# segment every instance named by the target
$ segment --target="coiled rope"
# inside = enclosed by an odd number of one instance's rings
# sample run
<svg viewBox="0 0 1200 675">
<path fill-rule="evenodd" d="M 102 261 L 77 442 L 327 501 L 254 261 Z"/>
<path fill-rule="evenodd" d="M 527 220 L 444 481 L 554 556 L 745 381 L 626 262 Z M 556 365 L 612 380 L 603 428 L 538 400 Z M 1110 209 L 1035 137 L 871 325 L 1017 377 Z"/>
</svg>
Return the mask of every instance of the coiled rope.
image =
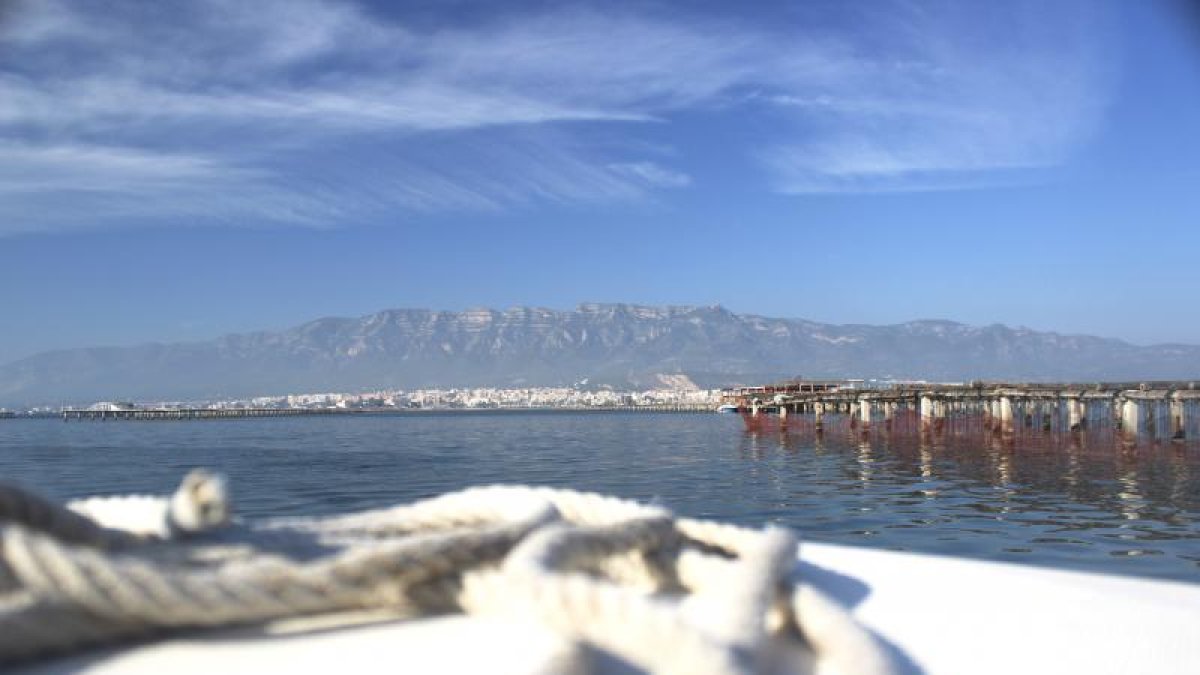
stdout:
<svg viewBox="0 0 1200 675">
<path fill-rule="evenodd" d="M 875 640 L 837 605 L 794 575 L 796 539 L 778 527 L 757 531 L 709 521 L 676 518 L 665 508 L 571 490 L 509 486 L 474 488 L 407 505 L 322 519 L 288 518 L 252 524 L 233 522 L 224 479 L 204 471 L 193 471 L 171 497 L 94 498 L 61 506 L 16 487 L 0 485 L 0 664 L 183 629 L 259 623 L 282 618 L 350 610 L 387 609 L 393 617 L 422 617 L 455 612 L 535 620 L 589 650 L 602 650 L 645 672 L 733 674 L 780 671 L 782 654 L 808 654 L 786 663 L 820 673 L 889 673 L 892 666 Z M 587 672 L 591 660 L 580 658 L 570 668 Z"/>
</svg>

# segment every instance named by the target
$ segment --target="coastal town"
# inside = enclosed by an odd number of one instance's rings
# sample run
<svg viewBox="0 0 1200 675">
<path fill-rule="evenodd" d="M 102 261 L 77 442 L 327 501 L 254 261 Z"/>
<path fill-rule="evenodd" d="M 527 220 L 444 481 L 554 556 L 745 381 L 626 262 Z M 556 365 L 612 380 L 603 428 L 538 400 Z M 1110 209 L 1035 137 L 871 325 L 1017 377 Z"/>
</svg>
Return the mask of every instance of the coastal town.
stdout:
<svg viewBox="0 0 1200 675">
<path fill-rule="evenodd" d="M 652 389 L 637 391 L 621 391 L 609 389 L 590 390 L 580 387 L 552 387 L 506 388 L 480 387 L 476 388 L 385 389 L 354 393 L 340 392 L 287 394 L 255 397 L 188 401 L 100 401 L 80 406 L 43 406 L 17 411 L 0 409 L 0 417 L 57 415 L 68 409 L 116 412 L 138 410 L 205 410 L 228 411 L 247 410 L 344 411 L 383 411 L 522 409 L 553 409 L 576 410 L 599 409 L 654 409 L 666 407 L 712 409 L 721 402 L 721 389 Z"/>
<path fill-rule="evenodd" d="M 356 394 L 309 394 L 278 397 L 264 397 L 233 403 L 259 407 L 279 407 L 302 408 L 320 407 L 351 408 L 462 409 L 513 408 L 562 408 L 625 407 L 672 405 L 693 405 L 716 406 L 720 401 L 721 390 L 681 389 L 655 389 L 639 391 L 589 390 L 570 387 L 540 388 L 488 388 L 388 390 Z"/>
</svg>

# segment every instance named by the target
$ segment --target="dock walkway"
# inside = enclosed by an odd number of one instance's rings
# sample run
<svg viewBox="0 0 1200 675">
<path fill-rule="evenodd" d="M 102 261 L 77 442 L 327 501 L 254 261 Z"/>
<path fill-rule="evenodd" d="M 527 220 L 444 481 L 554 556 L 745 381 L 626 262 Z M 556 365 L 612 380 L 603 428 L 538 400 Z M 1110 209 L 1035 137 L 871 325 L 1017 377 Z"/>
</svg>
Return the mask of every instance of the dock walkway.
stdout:
<svg viewBox="0 0 1200 675">
<path fill-rule="evenodd" d="M 1200 390 L 1195 382 L 1150 382 L 1146 383 L 918 385 L 904 385 L 878 390 L 835 389 L 800 393 L 784 392 L 764 398 L 740 392 L 732 399 L 752 424 L 760 415 L 777 414 L 781 424 L 808 422 L 820 430 L 829 415 L 846 415 L 855 426 L 889 425 L 900 416 L 915 417 L 923 429 L 943 426 L 950 420 L 971 417 L 981 419 L 984 426 L 999 433 L 1010 433 L 1019 428 L 1036 428 L 1046 431 L 1077 431 L 1097 426 L 1115 429 L 1127 435 L 1180 440 L 1200 438 Z"/>
</svg>

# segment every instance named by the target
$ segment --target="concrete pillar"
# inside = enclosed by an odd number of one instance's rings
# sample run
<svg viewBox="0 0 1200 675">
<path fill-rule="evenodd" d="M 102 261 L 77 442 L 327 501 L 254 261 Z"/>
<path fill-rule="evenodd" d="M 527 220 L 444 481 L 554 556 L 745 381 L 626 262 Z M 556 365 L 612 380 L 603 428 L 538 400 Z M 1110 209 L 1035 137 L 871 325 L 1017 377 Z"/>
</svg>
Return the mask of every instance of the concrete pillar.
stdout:
<svg viewBox="0 0 1200 675">
<path fill-rule="evenodd" d="M 785 425 L 787 423 L 788 415 L 788 404 L 779 404 L 778 410 L 781 425 Z"/>
<path fill-rule="evenodd" d="M 1132 399 L 1126 399 L 1123 403 L 1121 414 L 1122 429 L 1125 434 L 1130 435 L 1134 435 L 1138 434 L 1141 410 L 1140 402 Z"/>
<path fill-rule="evenodd" d="M 1182 398 L 1174 397 L 1170 403 L 1170 411 L 1171 425 L 1170 423 L 1171 437 L 1174 439 L 1184 439 L 1186 436 L 1186 421 L 1185 402 Z"/>
<path fill-rule="evenodd" d="M 1012 399 L 1007 396 L 1003 396 L 998 399 L 999 416 L 1000 424 L 1006 428 L 1012 428 L 1014 417 L 1014 412 Z"/>
<path fill-rule="evenodd" d="M 873 402 L 870 398 L 863 398 L 859 400 L 859 414 L 860 420 L 863 426 L 868 426 L 871 422 Z"/>
<path fill-rule="evenodd" d="M 882 404 L 884 419 L 886 423 L 890 423 L 894 416 L 896 403 L 892 402 L 885 402 Z"/>
<path fill-rule="evenodd" d="M 1065 402 L 1067 407 L 1068 427 L 1071 431 L 1078 431 L 1082 429 L 1084 416 L 1083 411 L 1083 403 L 1081 399 L 1077 397 L 1066 397 Z"/>
<path fill-rule="evenodd" d="M 935 414 L 934 408 L 936 403 L 931 396 L 925 395 L 921 395 L 920 400 L 920 418 L 923 425 L 928 425 L 932 424 Z"/>
<path fill-rule="evenodd" d="M 822 402 L 815 402 L 813 405 L 815 427 L 819 430 L 823 427 L 823 421 L 825 410 L 825 404 Z"/>
</svg>

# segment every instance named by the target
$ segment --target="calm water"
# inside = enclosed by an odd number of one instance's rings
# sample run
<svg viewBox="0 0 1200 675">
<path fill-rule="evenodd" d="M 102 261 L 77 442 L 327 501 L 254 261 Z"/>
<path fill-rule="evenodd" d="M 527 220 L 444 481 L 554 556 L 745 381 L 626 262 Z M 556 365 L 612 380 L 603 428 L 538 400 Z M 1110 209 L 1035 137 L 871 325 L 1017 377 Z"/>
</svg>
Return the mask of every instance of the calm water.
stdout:
<svg viewBox="0 0 1200 675">
<path fill-rule="evenodd" d="M 285 418 L 199 422 L 64 423 L 56 420 L 0 420 L 0 476 L 59 498 L 105 493 L 169 492 L 188 468 L 205 465 L 230 475 L 239 513 L 248 516 L 331 513 L 403 502 L 470 485 L 503 482 L 564 486 L 662 502 L 683 514 L 750 524 L 773 522 L 795 527 L 808 540 L 969 556 L 1200 582 L 1200 449 L 1167 444 L 1120 450 L 1110 445 L 1014 443 L 896 434 L 859 441 L 847 431 L 827 432 L 822 440 L 804 434 L 748 433 L 735 415 L 508 413 Z"/>
</svg>

